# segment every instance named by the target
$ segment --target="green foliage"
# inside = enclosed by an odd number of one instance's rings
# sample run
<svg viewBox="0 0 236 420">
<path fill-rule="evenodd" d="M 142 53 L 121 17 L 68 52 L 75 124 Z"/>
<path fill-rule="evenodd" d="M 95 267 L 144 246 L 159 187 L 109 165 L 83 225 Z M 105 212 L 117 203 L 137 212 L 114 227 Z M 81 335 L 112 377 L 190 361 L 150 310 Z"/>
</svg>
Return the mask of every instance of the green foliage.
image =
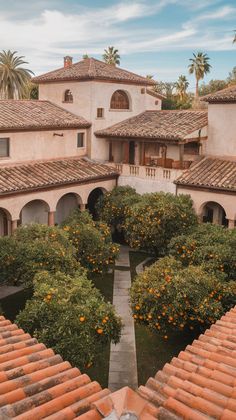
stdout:
<svg viewBox="0 0 236 420">
<path fill-rule="evenodd" d="M 86 212 L 74 211 L 70 217 L 63 222 L 62 226 L 64 231 L 68 233 L 71 242 L 76 250 L 76 257 L 83 267 L 87 268 L 90 271 L 100 273 L 104 271 L 108 268 L 108 265 L 113 263 L 118 252 L 118 246 L 112 243 L 112 240 L 109 228 L 105 222 L 94 222 L 90 214 Z"/>
<path fill-rule="evenodd" d="M 213 323 L 236 303 L 236 282 L 231 282 L 225 283 L 220 281 L 212 274 L 207 272 L 200 266 L 190 266 L 186 267 L 182 266 L 181 262 L 171 257 L 166 257 L 161 259 L 148 268 L 134 280 L 131 290 L 131 305 L 134 319 L 139 322 L 144 323 L 153 329 L 162 332 L 166 339 L 169 330 L 182 330 L 186 328 L 193 330 L 204 329 Z"/>
<path fill-rule="evenodd" d="M 218 91 L 227 87 L 228 85 L 227 81 L 223 80 L 215 80 L 211 79 L 206 85 L 206 83 L 202 83 L 200 86 L 199 91 L 199 95 L 202 96 L 212 93 L 214 93 Z"/>
<path fill-rule="evenodd" d="M 197 266 L 200 265 L 207 271 L 221 277 L 224 273 L 227 280 L 236 280 L 236 255 L 235 251 L 236 247 L 236 233 L 235 229 L 230 230 L 218 225 L 208 224 L 199 224 L 190 235 L 182 235 L 172 239 L 169 245 L 169 250 L 170 254 L 182 262 L 186 266 L 192 264 Z"/>
<path fill-rule="evenodd" d="M 44 225 L 34 224 L 18 228 L 12 237 L 4 237 L 0 238 L 0 272 L 1 280 L 9 283 L 16 284 L 22 283 L 31 288 L 34 276 L 38 271 L 45 270 L 52 272 L 60 271 L 69 274 L 73 274 L 80 266 L 75 257 L 75 252 L 73 247 L 70 242 L 66 233 L 56 227 L 48 227 Z"/>
<path fill-rule="evenodd" d="M 0 94 L 1 98 L 6 99 L 20 99 L 24 98 L 27 93 L 29 84 L 33 73 L 31 70 L 21 67 L 23 64 L 29 64 L 25 61 L 23 56 L 18 56 L 16 51 L 13 52 L 9 50 L 7 51 L 4 50 L 0 52 Z"/>
<path fill-rule="evenodd" d="M 123 227 L 126 215 L 130 207 L 141 199 L 141 196 L 132 188 L 128 186 L 118 186 L 120 187 L 115 187 L 112 191 L 105 194 L 101 197 L 97 205 L 97 210 L 99 218 L 107 223 L 113 230 L 117 229 L 121 231 Z"/>
<path fill-rule="evenodd" d="M 189 196 L 183 195 L 175 196 L 171 193 L 160 193 L 144 194 L 136 204 L 130 207 L 126 212 L 126 217 L 124 225 L 125 236 L 127 241 L 132 248 L 141 248 L 153 252 L 157 255 L 164 255 L 168 242 L 175 236 L 187 231 L 198 222 L 192 207 L 192 202 Z"/>
<path fill-rule="evenodd" d="M 120 340 L 121 322 L 119 317 L 117 317 L 111 304 L 105 302 L 103 297 L 97 289 L 93 287 L 91 282 L 87 280 L 84 271 L 80 270 L 72 277 L 59 272 L 53 274 L 43 271 L 37 274 L 34 279 L 34 294 L 32 299 L 28 301 L 25 308 L 17 317 L 17 324 L 46 345 L 51 347 L 65 359 L 80 368 L 91 365 L 97 353 L 101 352 L 104 345 L 111 340 L 116 343 Z"/>
</svg>

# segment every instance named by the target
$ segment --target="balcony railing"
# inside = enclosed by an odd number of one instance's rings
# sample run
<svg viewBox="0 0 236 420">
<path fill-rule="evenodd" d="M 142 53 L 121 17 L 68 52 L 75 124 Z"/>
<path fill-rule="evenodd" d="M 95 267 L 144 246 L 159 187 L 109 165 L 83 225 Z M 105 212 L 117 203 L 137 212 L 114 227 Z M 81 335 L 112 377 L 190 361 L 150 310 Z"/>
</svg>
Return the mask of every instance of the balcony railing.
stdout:
<svg viewBox="0 0 236 420">
<path fill-rule="evenodd" d="M 137 165 L 126 164 L 118 163 L 107 163 L 111 166 L 116 168 L 116 169 L 121 175 L 126 176 L 136 177 L 144 179 L 155 180 L 164 180 L 168 182 L 172 182 L 179 176 L 180 176 L 183 171 L 182 169 L 168 169 L 160 167 L 143 166 Z"/>
</svg>

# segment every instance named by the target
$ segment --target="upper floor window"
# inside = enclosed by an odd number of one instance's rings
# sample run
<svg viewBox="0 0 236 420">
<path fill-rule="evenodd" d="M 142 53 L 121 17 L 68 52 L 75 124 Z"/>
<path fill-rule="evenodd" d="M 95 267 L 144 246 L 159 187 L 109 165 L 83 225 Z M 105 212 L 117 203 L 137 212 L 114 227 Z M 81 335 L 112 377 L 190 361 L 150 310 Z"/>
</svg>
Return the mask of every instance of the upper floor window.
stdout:
<svg viewBox="0 0 236 420">
<path fill-rule="evenodd" d="M 104 116 L 104 108 L 97 108 L 97 118 L 103 118 Z"/>
<path fill-rule="evenodd" d="M 129 100 L 128 96 L 126 92 L 121 90 L 118 90 L 114 92 L 111 98 L 110 109 L 129 109 L 130 107 Z"/>
<path fill-rule="evenodd" d="M 67 89 L 64 94 L 64 102 L 68 102 L 72 103 L 73 101 L 73 97 L 72 92 L 68 89 Z"/>
<path fill-rule="evenodd" d="M 78 133 L 77 136 L 77 147 L 84 147 L 84 133 Z"/>
<path fill-rule="evenodd" d="M 9 138 L 0 138 L 0 157 L 9 157 Z"/>
</svg>

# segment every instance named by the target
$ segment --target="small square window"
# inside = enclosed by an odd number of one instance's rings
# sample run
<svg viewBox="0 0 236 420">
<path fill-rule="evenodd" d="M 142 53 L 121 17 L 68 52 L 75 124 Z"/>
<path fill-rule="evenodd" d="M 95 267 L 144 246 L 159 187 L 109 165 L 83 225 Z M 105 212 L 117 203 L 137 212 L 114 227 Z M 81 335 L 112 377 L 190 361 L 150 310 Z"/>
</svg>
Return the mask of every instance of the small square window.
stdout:
<svg viewBox="0 0 236 420">
<path fill-rule="evenodd" d="M 104 108 L 97 108 L 97 118 L 103 118 L 104 116 Z"/>
<path fill-rule="evenodd" d="M 141 88 L 141 94 L 145 94 L 145 88 Z"/>
<path fill-rule="evenodd" d="M 77 136 L 77 147 L 84 147 L 84 133 L 78 133 Z"/>
<path fill-rule="evenodd" d="M 0 157 L 9 157 L 9 138 L 0 138 Z"/>
</svg>

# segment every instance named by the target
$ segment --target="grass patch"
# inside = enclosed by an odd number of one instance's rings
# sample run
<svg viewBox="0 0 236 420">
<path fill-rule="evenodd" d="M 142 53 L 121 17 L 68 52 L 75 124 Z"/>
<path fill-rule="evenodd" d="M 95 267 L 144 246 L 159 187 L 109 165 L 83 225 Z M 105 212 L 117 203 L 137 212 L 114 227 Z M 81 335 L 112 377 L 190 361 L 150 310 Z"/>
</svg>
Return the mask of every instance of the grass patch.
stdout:
<svg viewBox="0 0 236 420">
<path fill-rule="evenodd" d="M 103 388 L 108 386 L 109 362 L 110 354 L 110 344 L 107 344 L 103 349 L 102 353 L 97 354 L 94 365 L 83 372 L 88 374 L 92 380 L 98 381 Z M 101 293 L 104 297 L 106 301 L 108 301 L 112 303 L 113 297 L 114 272 L 110 273 L 97 274 L 93 273 L 89 277 L 92 281 L 94 285 Z"/>
<path fill-rule="evenodd" d="M 145 384 L 149 377 L 154 376 L 158 370 L 162 369 L 165 363 L 170 362 L 173 357 L 178 355 L 178 353 L 182 350 L 197 337 L 191 332 L 182 332 L 169 334 L 168 340 L 163 339 L 161 335 L 152 331 L 143 325 L 136 324 L 135 327 L 138 373 L 138 379 L 139 385 Z"/>
<path fill-rule="evenodd" d="M 113 290 L 114 276 L 114 272 L 110 273 L 106 273 L 100 274 L 92 273 L 89 275 L 89 279 L 93 282 L 94 286 L 99 290 L 104 297 L 106 301 L 108 301 L 112 303 L 113 297 Z"/>
<path fill-rule="evenodd" d="M 130 262 L 130 266 L 131 280 L 133 281 L 137 274 L 136 271 L 136 267 L 147 258 L 151 255 L 145 252 L 135 251 L 131 251 L 129 252 Z"/>
<path fill-rule="evenodd" d="M 31 298 L 32 296 L 32 290 L 28 289 L 25 289 L 6 297 L 0 300 L 0 304 L 1 312 L 6 318 L 12 321 L 14 321 L 17 315 L 20 311 L 24 309 L 27 300 Z"/>
</svg>

